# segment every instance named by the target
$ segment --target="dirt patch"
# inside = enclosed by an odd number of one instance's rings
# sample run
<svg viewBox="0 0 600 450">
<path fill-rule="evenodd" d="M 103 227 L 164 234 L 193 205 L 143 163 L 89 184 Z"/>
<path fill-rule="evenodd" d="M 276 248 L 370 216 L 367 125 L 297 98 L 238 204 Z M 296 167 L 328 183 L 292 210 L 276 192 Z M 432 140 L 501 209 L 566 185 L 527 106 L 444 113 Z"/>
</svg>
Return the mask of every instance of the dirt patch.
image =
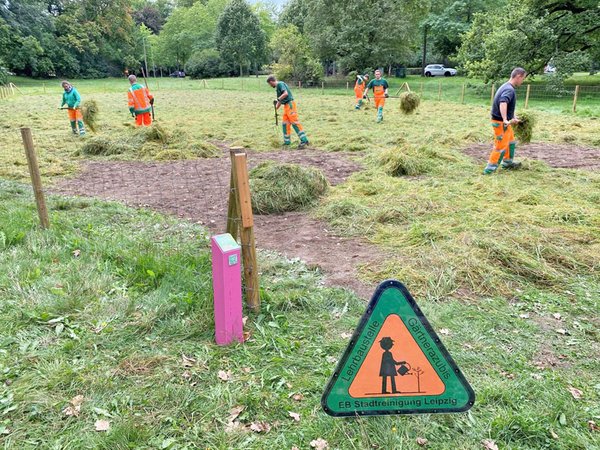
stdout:
<svg viewBox="0 0 600 450">
<path fill-rule="evenodd" d="M 600 148 L 593 148 L 585 147 L 569 144 L 532 143 L 517 146 L 517 158 L 527 158 L 543 161 L 552 167 L 559 168 L 582 169 L 591 170 L 595 171 L 600 170 Z M 487 161 L 491 150 L 491 146 L 487 144 L 475 144 L 462 151 L 479 162 L 484 163 Z"/>
<path fill-rule="evenodd" d="M 224 232 L 226 220 L 230 170 L 229 154 L 225 150 L 221 158 L 166 162 L 94 162 L 86 163 L 77 177 L 60 181 L 55 188 L 55 192 L 68 195 L 88 196 L 121 201 L 131 206 L 147 207 L 203 224 L 214 232 Z M 299 258 L 311 265 L 320 267 L 326 275 L 328 284 L 350 288 L 363 298 L 369 298 L 375 286 L 366 286 L 358 280 L 358 267 L 375 264 L 375 256 L 381 252 L 369 244 L 360 240 L 338 237 L 329 231 L 326 223 L 315 219 L 302 212 L 292 212 L 279 215 L 255 216 L 256 243 L 258 247 L 279 252 L 291 258 Z M 338 184 L 363 167 L 355 160 L 362 155 L 355 153 L 326 153 L 314 150 L 260 153 L 248 151 L 248 161 L 250 169 L 265 161 L 294 163 L 321 168 L 332 185 Z"/>
</svg>

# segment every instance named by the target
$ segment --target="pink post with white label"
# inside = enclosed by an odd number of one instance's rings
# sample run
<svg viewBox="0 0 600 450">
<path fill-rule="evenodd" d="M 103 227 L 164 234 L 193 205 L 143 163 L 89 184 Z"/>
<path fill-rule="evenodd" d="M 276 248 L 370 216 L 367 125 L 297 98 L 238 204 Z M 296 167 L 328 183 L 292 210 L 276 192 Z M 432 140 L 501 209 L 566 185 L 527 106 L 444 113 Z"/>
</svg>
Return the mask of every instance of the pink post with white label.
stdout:
<svg viewBox="0 0 600 450">
<path fill-rule="evenodd" d="M 211 237 L 213 278 L 215 333 L 217 345 L 227 345 L 235 341 L 243 343 L 242 300 L 241 267 L 240 260 L 241 253 L 239 245 L 229 233 Z"/>
</svg>

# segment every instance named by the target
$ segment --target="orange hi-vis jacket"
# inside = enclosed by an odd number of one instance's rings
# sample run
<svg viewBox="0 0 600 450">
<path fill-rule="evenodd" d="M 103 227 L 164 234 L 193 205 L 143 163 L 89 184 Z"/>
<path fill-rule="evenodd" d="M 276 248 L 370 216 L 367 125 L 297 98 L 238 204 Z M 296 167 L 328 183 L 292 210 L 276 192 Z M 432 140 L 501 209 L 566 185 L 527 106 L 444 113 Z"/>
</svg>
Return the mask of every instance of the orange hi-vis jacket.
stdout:
<svg viewBox="0 0 600 450">
<path fill-rule="evenodd" d="M 151 111 L 150 99 L 154 99 L 147 88 L 137 83 L 132 85 L 128 91 L 128 101 L 129 107 L 134 109 L 134 114 L 141 114 L 146 113 Z"/>
</svg>

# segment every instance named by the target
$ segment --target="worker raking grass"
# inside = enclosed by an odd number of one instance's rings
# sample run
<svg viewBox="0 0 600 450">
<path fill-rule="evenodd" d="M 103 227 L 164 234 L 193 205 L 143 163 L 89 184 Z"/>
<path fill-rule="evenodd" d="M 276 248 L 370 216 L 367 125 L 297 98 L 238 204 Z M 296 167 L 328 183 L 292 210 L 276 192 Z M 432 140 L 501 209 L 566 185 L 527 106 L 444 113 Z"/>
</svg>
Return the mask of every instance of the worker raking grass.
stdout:
<svg viewBox="0 0 600 450">
<path fill-rule="evenodd" d="M 62 86 L 64 90 L 60 107 L 61 109 L 67 104 L 68 115 L 73 135 L 80 136 L 85 135 L 85 131 L 82 114 L 80 109 L 81 103 L 81 97 L 76 88 L 67 81 L 63 81 Z"/>
<path fill-rule="evenodd" d="M 383 110 L 385 103 L 385 99 L 389 97 L 388 91 L 389 87 L 388 82 L 382 78 L 382 72 L 379 70 L 375 70 L 375 79 L 370 81 L 367 86 L 364 96 L 365 99 L 368 94 L 369 89 L 372 89 L 376 108 L 377 108 L 377 121 L 378 123 L 382 122 L 383 118 Z"/>
<path fill-rule="evenodd" d="M 266 81 L 271 87 L 276 88 L 277 98 L 274 102 L 275 108 L 278 110 L 283 104 L 284 110 L 282 121 L 282 125 L 284 142 L 284 146 L 291 146 L 291 128 L 293 127 L 300 140 L 299 148 L 305 148 L 309 143 L 308 139 L 298 117 L 297 105 L 293 97 L 291 90 L 285 82 L 277 80 L 275 76 L 269 76 Z"/>
<path fill-rule="evenodd" d="M 137 82 L 137 77 L 131 74 L 128 78 L 131 85 L 128 91 L 128 101 L 129 109 L 136 122 L 136 126 L 150 126 L 152 123 L 152 118 L 151 113 L 154 102 L 154 98 L 150 93 L 148 88 L 143 86 Z"/>
<path fill-rule="evenodd" d="M 354 90 L 357 103 L 356 102 L 355 109 L 360 111 L 363 102 L 363 98 L 366 98 L 365 93 L 367 84 L 369 81 L 369 74 L 361 75 L 357 75 Z"/>
</svg>

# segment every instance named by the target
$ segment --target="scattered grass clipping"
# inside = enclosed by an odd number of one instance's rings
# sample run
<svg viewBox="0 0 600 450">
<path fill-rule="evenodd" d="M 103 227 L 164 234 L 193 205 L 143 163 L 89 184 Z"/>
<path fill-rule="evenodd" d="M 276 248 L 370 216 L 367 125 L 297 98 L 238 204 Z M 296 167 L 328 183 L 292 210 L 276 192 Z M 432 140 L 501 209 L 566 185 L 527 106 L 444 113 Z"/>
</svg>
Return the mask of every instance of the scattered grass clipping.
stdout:
<svg viewBox="0 0 600 450">
<path fill-rule="evenodd" d="M 293 164 L 280 164 L 272 162 L 265 162 L 250 171 L 250 182 L 252 194 L 253 211 L 257 214 L 268 214 L 299 210 L 311 206 L 322 196 L 327 192 L 329 186 L 326 178 L 321 170 Z"/>
<path fill-rule="evenodd" d="M 536 120 L 534 115 L 528 112 L 523 112 L 518 115 L 519 121 L 513 127 L 515 134 L 519 142 L 524 143 L 530 143 L 532 139 L 533 131 L 535 124 Z"/>
<path fill-rule="evenodd" d="M 87 100 L 82 103 L 81 111 L 82 111 L 83 120 L 88 129 L 89 129 L 93 132 L 97 131 L 98 120 L 98 116 L 99 110 L 97 102 L 94 100 Z"/>
<path fill-rule="evenodd" d="M 400 95 L 400 110 L 405 114 L 411 114 L 417 109 L 420 104 L 420 96 L 413 92 L 405 92 Z"/>
</svg>

